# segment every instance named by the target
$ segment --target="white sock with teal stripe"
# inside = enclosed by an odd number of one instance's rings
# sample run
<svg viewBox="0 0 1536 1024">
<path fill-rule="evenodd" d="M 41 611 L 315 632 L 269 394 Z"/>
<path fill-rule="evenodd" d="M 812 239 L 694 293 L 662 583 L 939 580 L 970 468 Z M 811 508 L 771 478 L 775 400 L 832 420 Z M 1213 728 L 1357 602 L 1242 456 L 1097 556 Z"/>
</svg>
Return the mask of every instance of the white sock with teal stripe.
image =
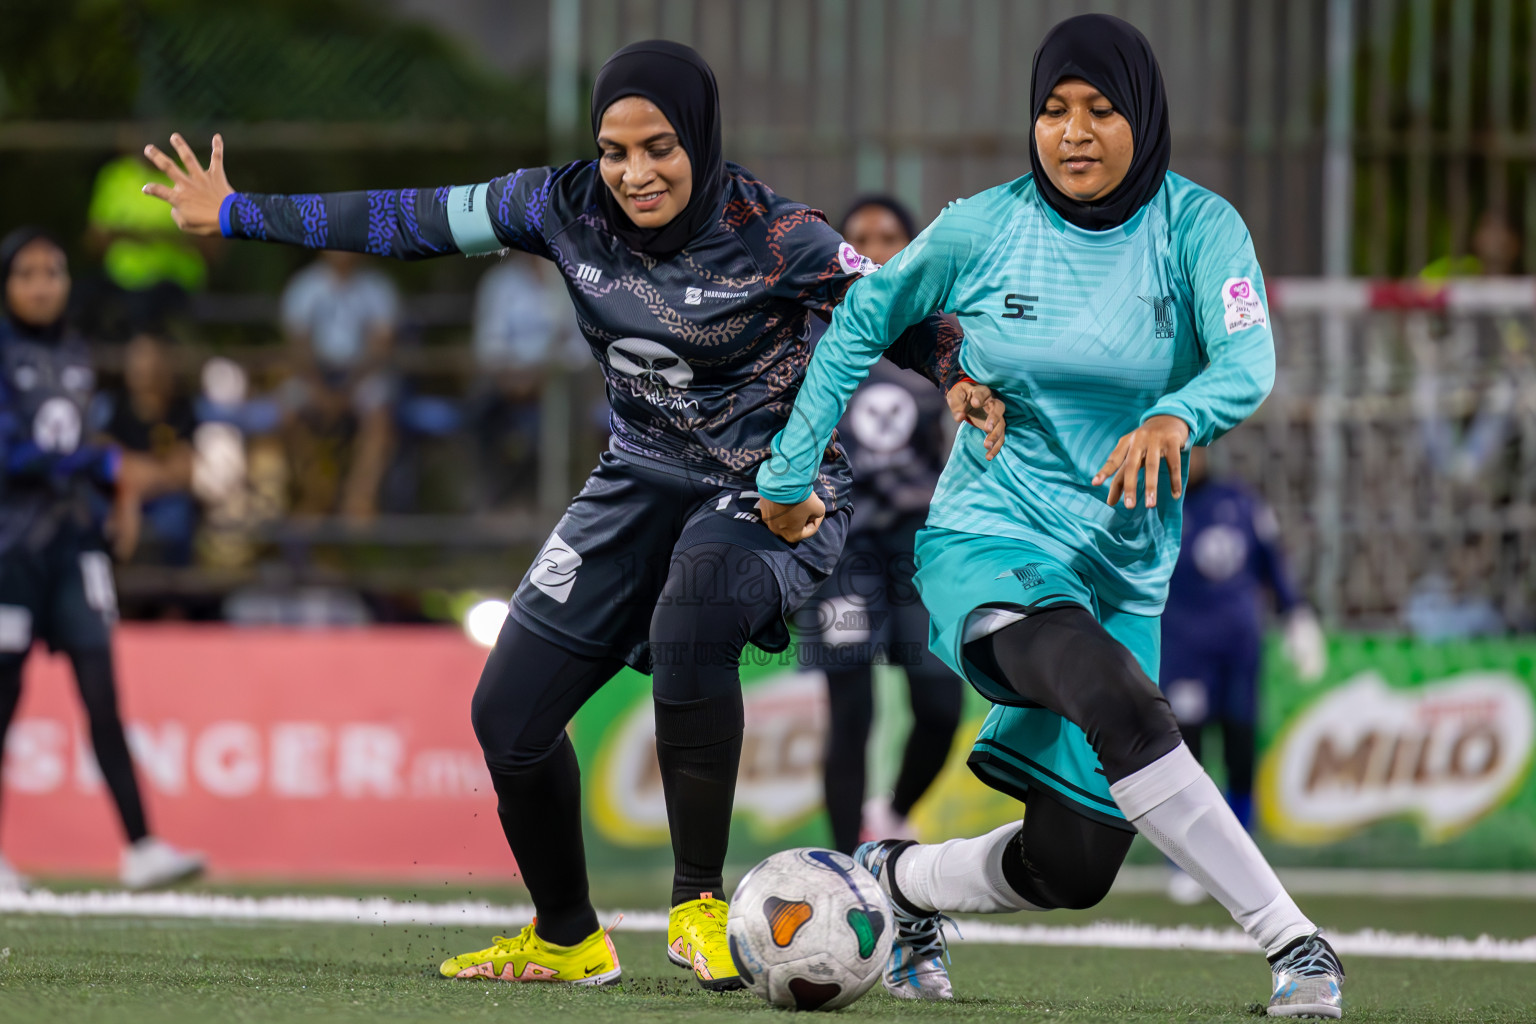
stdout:
<svg viewBox="0 0 1536 1024">
<path fill-rule="evenodd" d="M 941 844 L 910 846 L 901 851 L 894 861 L 894 881 L 896 890 L 912 905 L 925 912 L 997 913 L 1039 909 L 1015 893 L 1005 880 L 1002 867 L 1003 853 L 1008 844 L 1022 829 L 1022 823 L 1012 822 L 981 837 L 951 840 Z"/>
<path fill-rule="evenodd" d="M 1317 930 L 1285 891 L 1276 875 L 1202 766 L 1182 743 L 1176 749 L 1109 787 L 1124 816 L 1167 857 L 1195 879 L 1232 914 L 1235 921 L 1272 957 L 1288 944 Z"/>
</svg>

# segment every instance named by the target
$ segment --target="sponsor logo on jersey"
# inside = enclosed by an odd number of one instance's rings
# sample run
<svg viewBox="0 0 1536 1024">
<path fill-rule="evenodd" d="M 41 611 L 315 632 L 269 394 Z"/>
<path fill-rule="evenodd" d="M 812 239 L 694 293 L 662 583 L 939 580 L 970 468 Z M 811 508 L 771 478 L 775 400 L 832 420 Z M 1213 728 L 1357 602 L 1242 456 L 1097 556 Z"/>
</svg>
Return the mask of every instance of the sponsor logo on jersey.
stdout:
<svg viewBox="0 0 1536 1024">
<path fill-rule="evenodd" d="M 845 241 L 840 244 L 837 254 L 837 260 L 845 273 L 852 274 L 856 273 L 862 276 L 869 274 L 880 268 L 873 261 L 859 253 L 854 246 Z"/>
<path fill-rule="evenodd" d="M 1139 297 L 1152 307 L 1154 315 L 1154 336 L 1158 339 L 1171 339 L 1175 337 L 1174 309 L 1173 303 L 1174 299 L 1172 295 L 1164 296 L 1151 295 Z"/>
<path fill-rule="evenodd" d="M 78 448 L 82 432 L 82 422 L 80 413 L 74 403 L 64 397 L 52 397 L 43 402 L 36 412 L 33 422 L 33 440 L 41 451 L 57 454 L 70 454 Z"/>
<path fill-rule="evenodd" d="M 1222 582 L 1230 579 L 1243 569 L 1249 557 L 1248 540 L 1238 528 L 1222 523 L 1216 523 L 1198 532 L 1195 536 L 1192 546 L 1192 555 L 1195 567 L 1203 577 L 1213 582 Z"/>
<path fill-rule="evenodd" d="M 1033 313 L 1034 305 L 1040 298 L 1036 295 L 1010 293 L 1005 296 L 1005 306 L 1008 311 L 1002 314 L 1002 318 L 1006 319 L 1037 320 L 1038 316 Z"/>
<path fill-rule="evenodd" d="M 917 426 L 918 410 L 916 401 L 908 390 L 898 385 L 889 383 L 876 383 L 856 391 L 849 410 L 851 432 L 859 446 L 875 453 L 886 454 L 901 450 L 909 444 Z"/>
<path fill-rule="evenodd" d="M 687 389 L 695 375 L 688 362 L 664 345 L 651 339 L 625 338 L 612 343 L 607 352 L 607 362 L 617 372 L 639 379 L 641 396 L 657 407 L 675 410 L 696 409 L 699 403 L 676 393 Z"/>
<path fill-rule="evenodd" d="M 1511 672 L 1471 671 L 1410 689 L 1389 686 L 1379 674 L 1368 669 L 1328 693 L 1295 718 L 1266 757 L 1260 775 L 1260 807 L 1267 827 L 1287 842 L 1328 842 L 1387 818 L 1416 818 L 1426 839 L 1435 843 L 1455 837 L 1514 796 L 1529 765 L 1536 736 L 1536 711 L 1531 692 Z"/>
<path fill-rule="evenodd" d="M 700 305 L 707 301 L 728 301 L 746 297 L 750 292 L 743 290 L 731 290 L 709 289 L 698 287 L 687 287 L 685 290 L 684 305 Z"/>
<path fill-rule="evenodd" d="M 1267 326 L 1267 312 L 1250 278 L 1228 278 L 1222 286 L 1221 296 L 1225 313 L 1225 324 L 1229 334 L 1255 326 Z"/>
<path fill-rule="evenodd" d="M 556 532 L 552 532 L 530 568 L 528 579 L 535 587 L 557 602 L 563 604 L 568 601 L 576 579 L 577 571 L 584 560 Z"/>
<path fill-rule="evenodd" d="M 575 277 L 579 280 L 594 284 L 599 283 L 603 271 L 584 263 L 578 266 L 575 273 Z"/>
</svg>

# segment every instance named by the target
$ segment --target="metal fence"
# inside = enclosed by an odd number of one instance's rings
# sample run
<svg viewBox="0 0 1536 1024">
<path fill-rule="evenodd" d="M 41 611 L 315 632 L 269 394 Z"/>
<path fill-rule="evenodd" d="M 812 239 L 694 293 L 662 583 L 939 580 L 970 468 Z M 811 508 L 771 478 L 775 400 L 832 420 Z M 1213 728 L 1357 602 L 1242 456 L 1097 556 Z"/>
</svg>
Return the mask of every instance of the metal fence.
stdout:
<svg viewBox="0 0 1536 1024">
<path fill-rule="evenodd" d="M 1536 612 L 1536 279 L 1469 280 L 1440 289 L 1310 280 L 1276 281 L 1272 289 L 1279 367 L 1276 388 L 1257 417 L 1212 448 L 1216 460 L 1259 489 L 1277 512 L 1297 576 L 1326 618 L 1338 624 L 1366 628 L 1414 627 L 1427 632 L 1534 628 Z"/>
</svg>

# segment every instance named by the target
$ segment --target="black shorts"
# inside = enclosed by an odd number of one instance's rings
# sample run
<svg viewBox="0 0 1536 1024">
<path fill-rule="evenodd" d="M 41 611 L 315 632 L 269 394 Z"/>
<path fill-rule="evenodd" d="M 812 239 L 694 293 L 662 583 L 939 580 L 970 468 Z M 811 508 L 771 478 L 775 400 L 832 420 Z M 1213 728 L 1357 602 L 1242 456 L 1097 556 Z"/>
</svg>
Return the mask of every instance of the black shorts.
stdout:
<svg viewBox="0 0 1536 1024">
<path fill-rule="evenodd" d="M 753 552 L 771 567 L 779 587 L 780 613 L 751 641 L 767 652 L 783 651 L 790 643 L 785 619 L 811 597 L 836 567 L 852 512 L 844 507 L 828 515 L 816 535 L 791 546 L 760 523 L 754 490 L 727 489 L 632 463 L 606 452 L 534 560 L 511 600 L 510 616 L 542 638 L 586 657 L 618 657 L 641 672 L 651 672 L 649 637 L 652 616 L 675 555 L 701 544 L 724 543 Z"/>
<path fill-rule="evenodd" d="M 82 651 L 109 647 L 111 628 L 117 617 L 116 597 L 111 561 L 97 538 L 67 528 L 37 550 L 19 542 L 0 556 L 0 660 L 24 658 L 35 639 L 44 640 L 52 651 Z"/>
</svg>

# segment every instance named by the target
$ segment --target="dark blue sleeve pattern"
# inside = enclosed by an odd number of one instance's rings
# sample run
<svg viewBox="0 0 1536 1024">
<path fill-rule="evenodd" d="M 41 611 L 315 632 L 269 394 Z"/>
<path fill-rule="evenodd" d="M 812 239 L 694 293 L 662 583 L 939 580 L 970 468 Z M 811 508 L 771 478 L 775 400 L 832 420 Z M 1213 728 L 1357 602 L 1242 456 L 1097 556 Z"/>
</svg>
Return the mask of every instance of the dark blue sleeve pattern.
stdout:
<svg viewBox="0 0 1536 1024">
<path fill-rule="evenodd" d="M 582 190 L 581 173 L 589 164 L 578 163 L 559 168 L 542 167 L 525 169 L 476 185 L 314 194 L 273 194 L 235 193 L 225 199 L 220 212 L 221 230 L 227 237 L 277 242 L 310 248 L 349 250 L 405 260 L 414 260 L 455 253 L 484 254 L 510 247 L 547 257 L 552 208 L 557 206 L 562 190 Z"/>
</svg>

